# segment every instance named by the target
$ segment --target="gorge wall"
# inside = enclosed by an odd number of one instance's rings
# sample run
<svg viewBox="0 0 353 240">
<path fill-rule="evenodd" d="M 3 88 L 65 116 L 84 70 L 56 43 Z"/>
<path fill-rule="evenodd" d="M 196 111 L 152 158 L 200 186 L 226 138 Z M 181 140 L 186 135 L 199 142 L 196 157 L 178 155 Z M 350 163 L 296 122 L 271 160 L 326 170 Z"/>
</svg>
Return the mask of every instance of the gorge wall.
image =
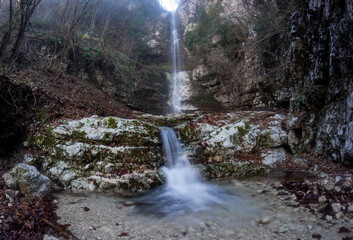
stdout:
<svg viewBox="0 0 353 240">
<path fill-rule="evenodd" d="M 314 150 L 317 156 L 349 164 L 353 162 L 353 117 L 352 113 L 353 99 L 352 89 L 353 65 L 353 4 L 351 0 L 331 1 L 322 1 L 318 0 L 285 2 L 281 1 L 262 2 L 233 0 L 229 1 L 210 1 L 184 0 L 178 10 L 181 24 L 180 31 L 184 33 L 184 51 L 185 65 L 188 72 L 193 95 L 188 100 L 202 109 L 203 105 L 213 105 L 227 109 L 241 108 L 276 107 L 290 110 L 287 124 L 290 150 L 294 153 L 305 153 Z"/>
</svg>

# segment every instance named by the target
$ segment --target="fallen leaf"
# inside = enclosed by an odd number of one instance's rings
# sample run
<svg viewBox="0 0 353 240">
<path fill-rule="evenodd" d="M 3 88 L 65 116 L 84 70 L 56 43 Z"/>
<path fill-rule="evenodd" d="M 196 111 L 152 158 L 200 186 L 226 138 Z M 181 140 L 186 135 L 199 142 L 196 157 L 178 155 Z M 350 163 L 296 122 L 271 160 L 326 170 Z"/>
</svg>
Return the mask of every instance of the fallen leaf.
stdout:
<svg viewBox="0 0 353 240">
<path fill-rule="evenodd" d="M 343 226 L 339 228 L 338 233 L 347 233 L 352 232 L 350 230 Z"/>
<path fill-rule="evenodd" d="M 314 233 L 313 235 L 312 233 L 312 238 L 317 239 L 321 239 L 322 236 L 319 234 Z"/>
<path fill-rule="evenodd" d="M 129 234 L 125 232 L 123 232 L 119 235 L 117 235 L 122 237 L 125 236 L 129 236 Z"/>
</svg>

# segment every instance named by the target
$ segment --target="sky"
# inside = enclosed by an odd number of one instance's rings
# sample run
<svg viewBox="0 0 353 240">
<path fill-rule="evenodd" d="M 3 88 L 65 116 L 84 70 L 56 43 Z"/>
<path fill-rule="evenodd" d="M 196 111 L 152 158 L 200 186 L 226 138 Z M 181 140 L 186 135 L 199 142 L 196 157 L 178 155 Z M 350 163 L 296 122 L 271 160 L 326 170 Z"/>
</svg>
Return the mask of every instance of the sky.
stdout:
<svg viewBox="0 0 353 240">
<path fill-rule="evenodd" d="M 179 0 L 159 0 L 160 4 L 167 10 L 169 11 L 173 11 L 177 9 L 179 4 L 178 5 Z"/>
</svg>

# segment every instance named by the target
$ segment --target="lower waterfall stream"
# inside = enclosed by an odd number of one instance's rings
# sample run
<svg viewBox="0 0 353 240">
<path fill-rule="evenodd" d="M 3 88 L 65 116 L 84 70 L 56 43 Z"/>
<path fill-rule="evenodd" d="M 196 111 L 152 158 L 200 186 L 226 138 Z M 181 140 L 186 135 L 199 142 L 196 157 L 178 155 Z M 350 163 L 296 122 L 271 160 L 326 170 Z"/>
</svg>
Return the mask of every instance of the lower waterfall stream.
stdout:
<svg viewBox="0 0 353 240">
<path fill-rule="evenodd" d="M 167 159 L 167 165 L 161 168 L 167 181 L 165 185 L 145 196 L 141 201 L 146 203 L 146 207 L 142 207 L 144 211 L 155 214 L 168 215 L 183 214 L 186 212 L 190 211 L 194 212 L 206 209 L 215 204 L 222 205 L 234 197 L 227 193 L 220 187 L 202 182 L 201 178 L 197 172 L 192 166 L 183 149 L 173 129 L 165 127 L 161 127 L 160 132 L 163 144 L 164 153 Z"/>
</svg>

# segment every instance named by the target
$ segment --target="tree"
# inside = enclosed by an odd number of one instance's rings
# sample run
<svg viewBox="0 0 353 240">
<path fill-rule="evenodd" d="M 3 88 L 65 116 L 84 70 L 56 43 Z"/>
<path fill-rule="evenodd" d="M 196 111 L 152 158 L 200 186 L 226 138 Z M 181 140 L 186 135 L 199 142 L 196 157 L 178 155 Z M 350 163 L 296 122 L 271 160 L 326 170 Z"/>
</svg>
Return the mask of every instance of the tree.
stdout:
<svg viewBox="0 0 353 240">
<path fill-rule="evenodd" d="M 13 1 L 11 0 L 9 0 L 9 16 L 8 25 L 9 25 L 8 29 L 5 33 L 2 39 L 1 45 L 0 48 L 0 59 L 1 59 L 6 51 L 8 45 L 9 45 L 11 38 L 11 36 L 13 28 L 13 16 L 14 12 L 13 11 Z"/>
<path fill-rule="evenodd" d="M 12 53 L 11 58 L 17 57 L 16 56 L 23 40 L 24 35 L 26 27 L 33 13 L 37 7 L 41 0 L 17 0 L 16 5 L 18 6 L 16 6 L 19 12 L 20 18 L 20 22 L 18 26 L 17 38 L 16 39 L 14 45 L 12 49 Z M 12 0 L 9 1 L 12 2 Z M 10 6 L 12 5 L 11 3 Z"/>
</svg>

